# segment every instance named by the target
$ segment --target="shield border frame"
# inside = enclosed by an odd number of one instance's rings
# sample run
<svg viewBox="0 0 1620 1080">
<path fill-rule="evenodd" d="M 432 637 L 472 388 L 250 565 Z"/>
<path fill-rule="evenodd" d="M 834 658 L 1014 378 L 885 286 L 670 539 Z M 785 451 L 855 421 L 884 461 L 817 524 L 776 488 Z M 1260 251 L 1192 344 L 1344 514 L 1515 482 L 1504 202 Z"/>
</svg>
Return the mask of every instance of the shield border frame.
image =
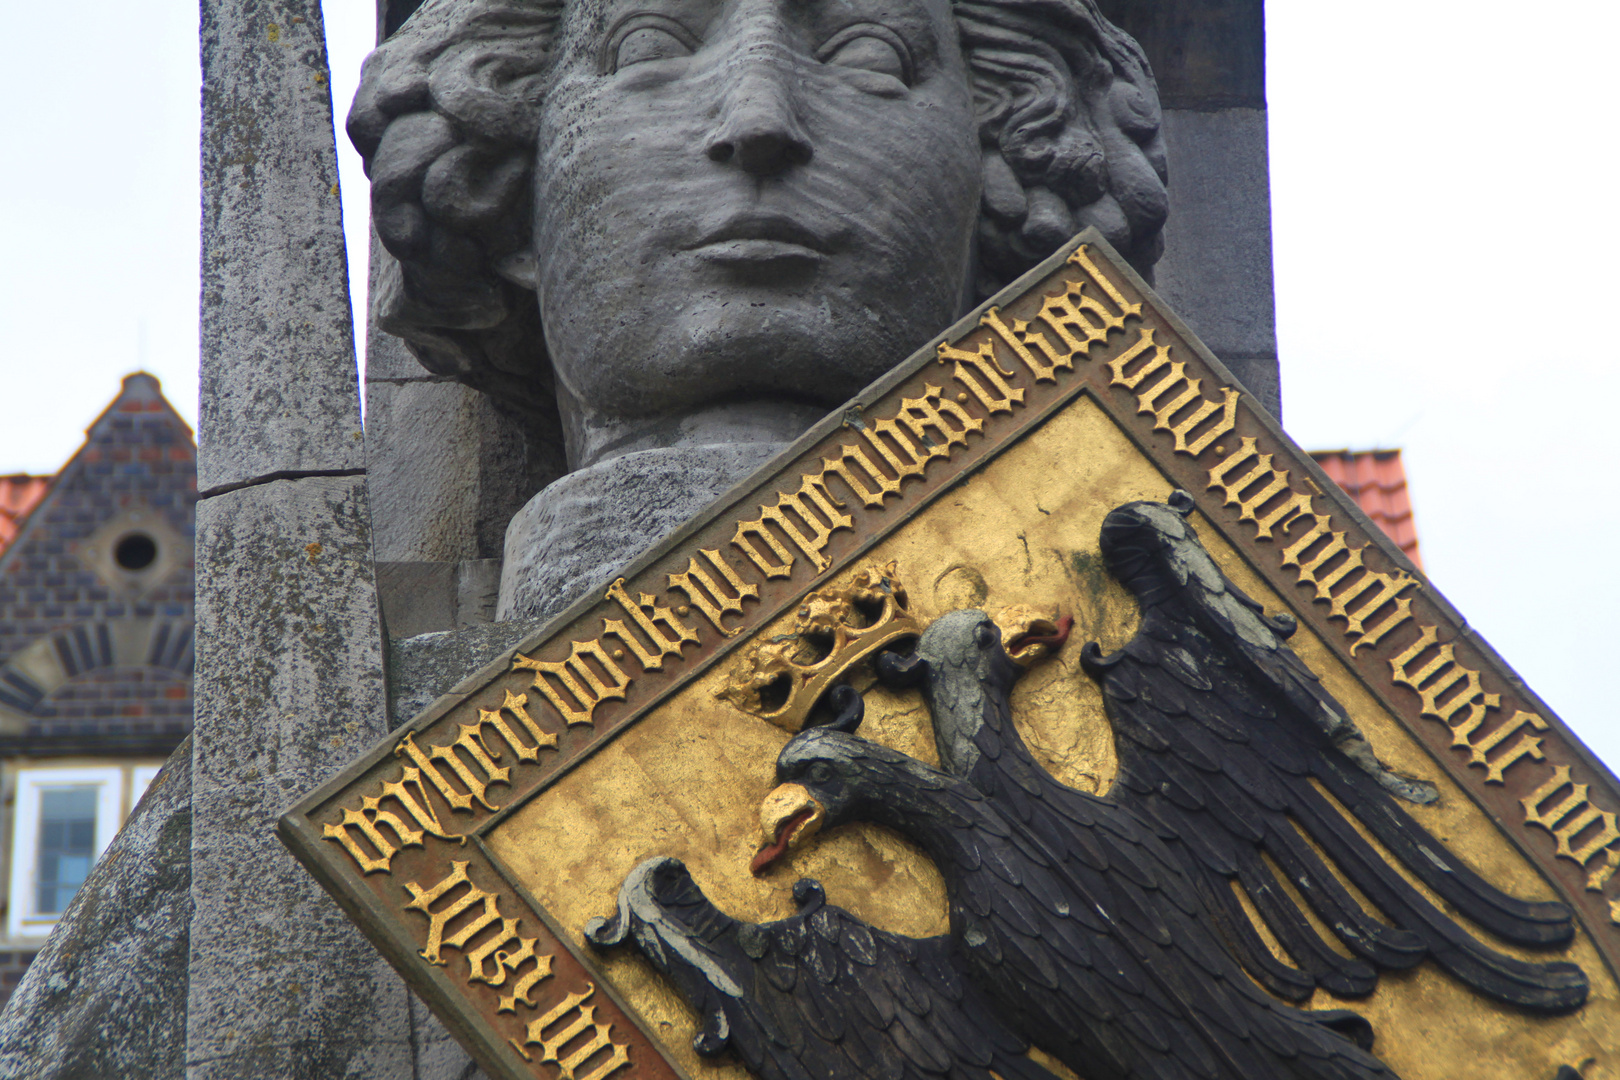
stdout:
<svg viewBox="0 0 1620 1080">
<path fill-rule="evenodd" d="M 578 943 L 572 942 L 524 885 L 501 864 L 482 839 L 531 799 L 745 643 L 762 628 L 1082 395 L 1088 396 L 1160 472 L 1193 494 L 1200 512 L 1253 571 L 1320 637 L 1344 666 L 1502 831 L 1575 912 L 1612 974 L 1620 976 L 1620 879 L 1594 893 L 1581 885 L 1584 864 L 1571 871 L 1550 850 L 1554 838 L 1551 825 L 1533 833 L 1525 822 L 1501 813 L 1516 801 L 1529 813 L 1534 775 L 1548 783 L 1545 770 L 1560 760 L 1571 783 L 1586 783 L 1590 807 L 1601 804 L 1620 810 L 1620 783 L 1468 624 L 1387 536 L 1289 438 L 1280 426 L 1094 229 L 1089 229 L 914 353 L 718 500 L 706 511 L 637 559 L 621 575 L 627 589 L 657 597 L 676 598 L 656 578 L 707 544 L 727 552 L 726 525 L 743 520 L 755 504 L 763 512 L 771 499 L 794 491 L 790 478 L 810 475 L 820 454 L 838 440 L 850 440 L 868 416 L 897 416 L 907 390 L 923 386 L 932 370 L 947 384 L 940 351 L 989 342 L 1004 377 L 997 395 L 1003 403 L 1011 396 L 1002 392 L 1023 375 L 1016 388 L 1036 395 L 1024 409 L 982 416 L 984 433 L 975 443 L 963 432 L 961 453 L 954 458 L 948 441 L 942 468 L 925 458 L 920 484 L 908 484 L 904 475 L 891 478 L 899 490 L 899 503 L 848 514 L 855 522 L 844 535 L 836 529 L 824 540 L 823 567 L 815 567 L 809 549 L 799 548 L 783 586 L 763 578 L 758 602 L 748 608 L 729 636 L 719 636 L 693 612 L 687 623 L 702 630 L 694 654 L 685 645 L 658 655 L 659 671 L 627 661 L 619 670 L 654 688 L 633 701 L 602 697 L 596 705 L 607 709 L 600 728 L 581 739 L 573 724 L 555 728 L 562 714 L 553 712 L 551 732 L 559 737 L 559 752 L 519 784 L 508 783 L 506 803 L 488 814 L 473 808 L 474 826 L 463 833 L 473 841 L 458 852 L 442 852 L 443 861 L 477 863 L 479 888 L 504 886 L 519 921 L 528 916 L 541 928 L 554 968 L 536 1013 L 561 992 L 565 1003 L 583 982 L 603 996 L 591 1000 L 610 1026 L 622 1022 L 630 1068 L 619 1076 L 684 1076 Z M 458 684 L 414 719 L 389 733 L 364 754 L 300 800 L 277 824 L 282 840 L 490 1074 L 504 1080 L 527 1080 L 551 1072 L 523 1059 L 524 1050 L 503 1034 L 515 1021 L 502 1021 L 493 1011 L 495 986 L 451 979 L 448 966 L 429 964 L 422 957 L 426 926 L 421 916 L 397 903 L 390 907 L 347 851 L 325 836 L 361 789 L 379 790 L 381 770 L 390 770 L 406 740 L 425 740 L 451 726 L 479 695 L 514 680 L 513 656 L 545 654 L 561 641 L 580 641 L 591 623 L 630 614 L 624 606 L 599 593 L 585 596 Z M 984 321 L 991 311 L 1021 308 L 1027 315 L 1056 283 L 1097 278 L 1105 308 L 1111 295 L 1140 306 L 1139 325 L 1152 321 L 1163 342 L 1181 353 L 1185 381 L 1170 388 L 1194 395 L 1163 418 L 1120 378 L 1104 382 L 1110 354 L 1116 359 L 1132 345 L 1128 331 L 1104 334 L 1086 353 L 1070 353 L 1072 369 L 1052 379 L 1049 391 L 1022 369 L 1005 336 L 996 336 Z M 1289 494 L 1300 495 L 1309 511 L 1321 507 L 1349 548 L 1375 552 L 1386 569 L 1374 572 L 1396 581 L 1411 580 L 1386 601 L 1364 614 L 1396 613 L 1403 597 L 1407 614 L 1373 642 L 1351 643 L 1320 597 L 1311 597 L 1278 559 L 1283 547 L 1277 540 L 1256 539 L 1252 531 Z M 1398 641 L 1410 650 L 1412 641 L 1390 634 L 1401 625 L 1424 626 L 1412 612 L 1416 607 L 1436 632 L 1435 648 L 1450 647 L 1456 669 L 1472 673 L 1481 686 L 1495 684 L 1504 716 L 1511 702 L 1546 725 L 1539 729 L 1540 771 L 1520 770 L 1493 791 L 1459 754 L 1434 700 L 1425 701 L 1420 688 L 1446 676 L 1452 667 L 1435 667 L 1430 683 L 1411 675 L 1418 659 L 1437 664 L 1436 654 L 1426 647 L 1406 662 L 1406 684 L 1396 682 Z M 1254 441 L 1256 467 L 1282 473 L 1282 489 L 1251 507 L 1240 498 L 1218 502 L 1209 496 L 1212 441 L 1195 454 L 1178 453 L 1165 439 L 1206 400 L 1216 407 L 1197 425 L 1188 425 L 1181 441 L 1218 425 L 1233 400 L 1232 425 L 1223 437 Z M 1273 520 L 1271 529 L 1285 531 L 1302 519 Z M 640 640 L 649 653 L 661 644 L 645 631 Z M 1202 396 L 1203 385 L 1226 396 L 1221 402 Z M 398 844 L 404 870 L 415 854 Z M 582 660 L 611 682 L 611 671 Z M 432 800 L 420 779 L 418 791 L 423 802 Z M 986 389 L 986 369 L 977 369 L 980 388 Z M 1089 257 L 1091 271 L 1080 267 L 1079 256 Z M 1567 849 L 1584 828 L 1563 839 Z M 589 640 L 600 642 L 607 632 L 600 629 Z"/>
</svg>

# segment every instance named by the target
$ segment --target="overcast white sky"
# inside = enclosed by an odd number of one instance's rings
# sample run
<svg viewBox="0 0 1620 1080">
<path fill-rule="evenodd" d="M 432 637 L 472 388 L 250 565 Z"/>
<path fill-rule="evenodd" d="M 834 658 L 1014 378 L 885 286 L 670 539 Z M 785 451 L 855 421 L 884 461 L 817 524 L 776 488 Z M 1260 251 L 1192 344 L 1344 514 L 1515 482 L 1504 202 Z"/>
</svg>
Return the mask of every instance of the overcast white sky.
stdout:
<svg viewBox="0 0 1620 1080">
<path fill-rule="evenodd" d="M 1270 0 L 1267 23 L 1274 234 L 1286 427 L 1307 448 L 1403 446 L 1426 567 L 1436 584 L 1560 714 L 1609 762 L 1620 764 L 1620 721 L 1607 680 L 1618 670 L 1620 575 L 1613 553 L 1620 499 L 1609 459 L 1620 424 L 1620 347 L 1606 328 L 1620 283 L 1615 121 L 1620 104 L 1611 51 L 1620 34 L 1620 7 L 1611 0 L 1553 0 L 1534 8 L 1501 0 L 1369 0 L 1350 6 L 1313 0 Z M 14 48 L 0 71 L 0 96 L 12 102 L 0 151 L 0 369 L 7 407 L 0 414 L 0 471 L 55 472 L 130 369 L 152 370 L 184 415 L 195 418 L 197 342 L 197 48 L 194 4 L 131 5 L 92 0 L 63 25 L 63 8 L 15 4 L 7 15 L 11 41 L 53 44 Z M 332 0 L 327 15 L 340 116 L 371 40 L 372 0 Z M 366 188 L 356 158 L 340 140 L 350 233 L 363 235 Z"/>
</svg>

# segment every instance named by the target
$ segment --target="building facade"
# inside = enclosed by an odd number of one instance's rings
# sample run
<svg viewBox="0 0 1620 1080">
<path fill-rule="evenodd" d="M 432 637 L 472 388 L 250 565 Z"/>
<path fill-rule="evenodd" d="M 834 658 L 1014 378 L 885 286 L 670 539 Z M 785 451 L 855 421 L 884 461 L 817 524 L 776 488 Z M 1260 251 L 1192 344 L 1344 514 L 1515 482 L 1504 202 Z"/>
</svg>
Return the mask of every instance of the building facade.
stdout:
<svg viewBox="0 0 1620 1080">
<path fill-rule="evenodd" d="M 9 996 L 25 967 L 164 761 L 192 728 L 193 541 L 197 457 L 192 432 L 163 396 L 157 378 L 138 372 L 127 377 L 118 396 L 89 427 L 84 445 L 55 477 L 3 477 L 4 533 L 0 535 L 0 841 L 4 846 L 4 922 L 0 929 L 0 1002 Z"/>
</svg>

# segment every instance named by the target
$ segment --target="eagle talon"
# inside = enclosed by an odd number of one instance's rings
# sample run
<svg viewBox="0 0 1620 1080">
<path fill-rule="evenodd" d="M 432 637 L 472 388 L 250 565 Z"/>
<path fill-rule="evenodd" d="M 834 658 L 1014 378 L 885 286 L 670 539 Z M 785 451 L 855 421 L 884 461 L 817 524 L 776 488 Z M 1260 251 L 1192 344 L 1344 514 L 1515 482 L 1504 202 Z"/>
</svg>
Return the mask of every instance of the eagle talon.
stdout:
<svg viewBox="0 0 1620 1080">
<path fill-rule="evenodd" d="M 584 927 L 583 936 L 588 943 L 598 950 L 606 950 L 622 945 L 628 936 L 628 927 L 625 920 L 617 917 L 611 919 L 598 917 L 590 920 Z"/>
<path fill-rule="evenodd" d="M 802 878 L 793 886 L 793 899 L 800 915 L 809 915 L 820 909 L 826 902 L 825 889 L 819 881 L 811 878 Z"/>
<path fill-rule="evenodd" d="M 891 651 L 880 653 L 875 664 L 880 683 L 892 689 L 906 689 L 920 686 L 925 681 L 927 673 L 927 662 L 914 653 L 906 655 Z"/>
<path fill-rule="evenodd" d="M 1104 654 L 1098 642 L 1093 641 L 1086 644 L 1082 649 L 1080 656 L 1081 667 L 1088 675 L 1099 677 L 1109 669 L 1117 665 L 1125 655 L 1123 650 L 1110 654 Z"/>
<path fill-rule="evenodd" d="M 1285 640 L 1290 639 L 1298 630 L 1298 620 L 1288 612 L 1280 612 L 1273 616 L 1263 616 L 1264 620 L 1272 631 Z"/>
<path fill-rule="evenodd" d="M 731 1036 L 729 1020 L 722 1008 L 714 1008 L 705 1018 L 703 1028 L 692 1039 L 693 1050 L 699 1055 L 706 1058 L 712 1058 L 720 1055 L 728 1048 Z"/>
<path fill-rule="evenodd" d="M 828 702 L 835 711 L 835 715 L 825 726 L 848 733 L 855 733 L 864 718 L 865 701 L 857 690 L 847 684 L 841 684 L 832 688 L 828 695 Z"/>
</svg>

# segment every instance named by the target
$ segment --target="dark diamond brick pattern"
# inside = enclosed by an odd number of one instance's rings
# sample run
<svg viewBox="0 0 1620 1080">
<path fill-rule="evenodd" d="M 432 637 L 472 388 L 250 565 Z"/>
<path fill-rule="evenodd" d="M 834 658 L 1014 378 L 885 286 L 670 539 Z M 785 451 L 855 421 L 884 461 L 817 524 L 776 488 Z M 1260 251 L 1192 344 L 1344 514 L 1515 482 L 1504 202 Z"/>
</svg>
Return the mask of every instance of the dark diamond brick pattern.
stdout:
<svg viewBox="0 0 1620 1080">
<path fill-rule="evenodd" d="M 15 990 L 36 953 L 31 951 L 0 951 L 0 1008 L 3 1008 Z"/>
<path fill-rule="evenodd" d="M 56 486 L 0 561 L 0 661 L 10 658 L 42 637 L 58 638 L 58 650 L 98 652 L 103 646 L 97 624 L 132 618 L 158 618 L 171 625 L 161 644 L 160 666 L 104 668 L 84 671 L 32 704 L 30 735 L 83 737 L 83 752 L 95 752 L 98 735 L 182 736 L 191 729 L 190 632 L 194 617 L 194 573 L 189 564 L 139 599 L 110 588 L 72 554 L 74 543 L 92 535 L 108 519 L 143 501 L 162 512 L 180 535 L 193 537 L 196 494 L 196 459 L 191 433 L 163 401 L 126 391 L 92 428 L 84 448 L 56 481 Z"/>
</svg>

